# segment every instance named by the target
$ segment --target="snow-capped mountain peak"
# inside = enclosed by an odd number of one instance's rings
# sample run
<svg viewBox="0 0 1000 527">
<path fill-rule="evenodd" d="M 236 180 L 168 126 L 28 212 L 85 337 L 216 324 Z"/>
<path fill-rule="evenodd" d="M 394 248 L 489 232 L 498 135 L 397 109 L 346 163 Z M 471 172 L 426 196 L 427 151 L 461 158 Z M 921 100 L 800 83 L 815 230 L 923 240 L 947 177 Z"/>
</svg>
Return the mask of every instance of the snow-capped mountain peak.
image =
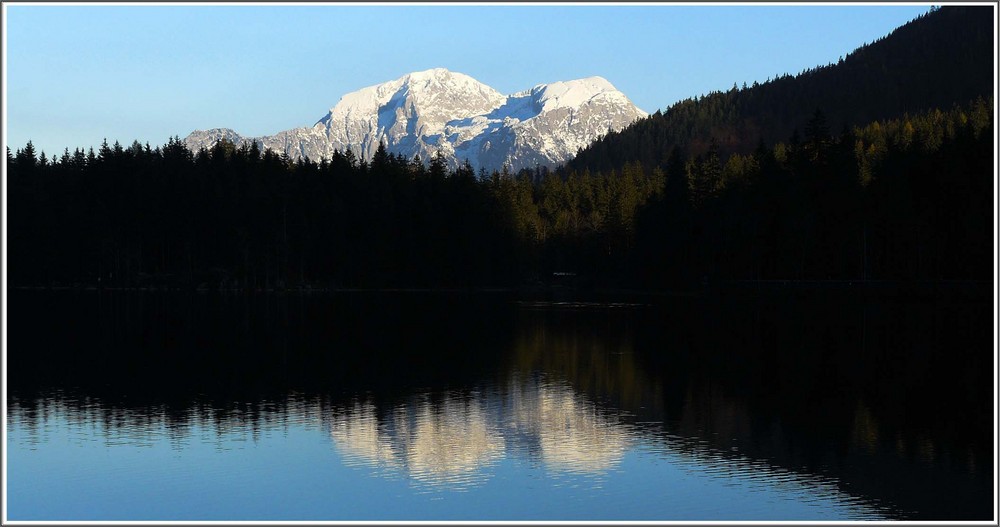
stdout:
<svg viewBox="0 0 1000 527">
<path fill-rule="evenodd" d="M 599 76 L 537 85 L 530 89 L 507 96 L 467 75 L 441 68 L 406 74 L 397 79 L 348 93 L 310 128 L 299 128 L 260 138 L 243 138 L 231 130 L 219 129 L 194 132 L 185 140 L 190 148 L 210 147 L 221 138 L 256 141 L 261 147 L 287 153 L 292 159 L 305 156 L 315 160 L 349 148 L 362 158 L 369 159 L 383 140 L 389 151 L 411 158 L 416 154 L 427 160 L 439 150 L 455 165 L 467 159 L 476 167 L 498 169 L 505 163 L 515 170 L 538 165 L 552 166 L 563 162 L 609 129 L 620 129 L 646 114 L 637 108 L 607 80 Z"/>
<path fill-rule="evenodd" d="M 542 111 L 548 111 L 563 107 L 579 107 L 599 95 L 606 94 L 621 94 L 603 77 L 596 76 L 576 80 L 555 82 L 550 84 L 541 84 L 531 90 L 542 107 Z"/>
<path fill-rule="evenodd" d="M 504 100 L 504 96 L 492 88 L 464 74 L 452 72 L 441 67 L 429 70 L 410 73 L 398 79 L 380 84 L 367 87 L 344 95 L 320 122 L 324 122 L 348 119 L 352 116 L 377 114 L 386 105 L 399 106 L 406 102 L 429 107 L 442 93 L 467 99 L 471 101 L 483 100 L 492 105 Z M 456 107 L 453 111 L 461 111 L 466 108 Z"/>
</svg>

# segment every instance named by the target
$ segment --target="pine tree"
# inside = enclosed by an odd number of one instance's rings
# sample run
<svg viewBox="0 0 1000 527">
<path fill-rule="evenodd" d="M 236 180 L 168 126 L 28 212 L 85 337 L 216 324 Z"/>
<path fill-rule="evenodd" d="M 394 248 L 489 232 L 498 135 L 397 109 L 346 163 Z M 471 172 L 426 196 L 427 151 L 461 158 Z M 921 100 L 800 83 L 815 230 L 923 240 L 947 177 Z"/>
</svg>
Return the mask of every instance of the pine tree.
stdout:
<svg viewBox="0 0 1000 527">
<path fill-rule="evenodd" d="M 16 156 L 16 162 L 19 168 L 30 168 L 35 166 L 37 160 L 34 147 L 32 141 L 29 140 L 23 149 L 18 150 Z"/>
<path fill-rule="evenodd" d="M 430 163 L 429 174 L 432 178 L 439 179 L 444 179 L 447 174 L 447 161 L 442 151 L 441 150 L 437 150 Z"/>
<path fill-rule="evenodd" d="M 389 156 L 387 152 L 385 142 L 381 140 L 372 158 L 371 167 L 373 174 L 381 175 L 385 175 L 389 166 Z"/>
</svg>

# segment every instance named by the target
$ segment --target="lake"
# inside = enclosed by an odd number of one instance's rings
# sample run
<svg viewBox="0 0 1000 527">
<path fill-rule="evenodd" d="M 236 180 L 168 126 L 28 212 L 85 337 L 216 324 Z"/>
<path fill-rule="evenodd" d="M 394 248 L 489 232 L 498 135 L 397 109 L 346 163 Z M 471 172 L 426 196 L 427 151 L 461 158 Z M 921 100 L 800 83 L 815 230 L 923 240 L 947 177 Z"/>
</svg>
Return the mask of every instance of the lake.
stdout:
<svg viewBox="0 0 1000 527">
<path fill-rule="evenodd" d="M 417 292 L 228 295 L 217 293 L 22 291 L 8 292 L 7 508 L 9 520 L 711 520 L 993 520 L 995 475 L 992 299 L 877 297 L 846 292 L 711 295 L 687 298 L 524 299 L 512 294 Z"/>
</svg>

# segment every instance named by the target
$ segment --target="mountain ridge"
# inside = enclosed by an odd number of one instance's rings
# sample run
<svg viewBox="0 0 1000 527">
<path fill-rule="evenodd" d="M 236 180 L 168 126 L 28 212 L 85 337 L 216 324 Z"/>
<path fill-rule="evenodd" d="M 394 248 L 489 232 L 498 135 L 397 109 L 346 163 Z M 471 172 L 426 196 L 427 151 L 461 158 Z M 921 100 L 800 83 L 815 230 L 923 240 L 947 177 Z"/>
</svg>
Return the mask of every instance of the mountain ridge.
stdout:
<svg viewBox="0 0 1000 527">
<path fill-rule="evenodd" d="M 190 149 L 210 148 L 221 138 L 238 143 L 254 140 L 261 149 L 268 148 L 296 159 L 305 157 L 314 160 L 331 157 L 336 149 L 343 152 L 349 149 L 361 159 L 370 160 L 382 141 L 389 153 L 428 159 L 440 151 L 453 167 L 467 160 L 476 168 L 495 170 L 507 165 L 513 170 L 538 166 L 554 167 L 567 161 L 579 150 L 609 131 L 619 130 L 648 114 L 637 107 L 608 81 L 599 76 L 536 85 L 529 89 L 505 95 L 467 75 L 441 68 L 408 73 L 396 79 L 347 93 L 313 126 L 296 128 L 261 137 L 244 136 L 229 128 L 196 129 L 183 140 Z"/>
</svg>

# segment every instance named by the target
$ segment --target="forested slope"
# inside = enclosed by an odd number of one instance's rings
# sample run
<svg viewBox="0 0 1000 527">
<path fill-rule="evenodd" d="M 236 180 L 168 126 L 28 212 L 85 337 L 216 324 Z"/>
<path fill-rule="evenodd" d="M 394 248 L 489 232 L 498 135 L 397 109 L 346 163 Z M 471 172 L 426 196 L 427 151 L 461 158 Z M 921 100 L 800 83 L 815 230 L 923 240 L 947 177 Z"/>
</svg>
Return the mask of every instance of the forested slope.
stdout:
<svg viewBox="0 0 1000 527">
<path fill-rule="evenodd" d="M 610 170 L 622 168 L 625 163 L 637 161 L 648 167 L 663 166 L 672 147 L 679 146 L 692 155 L 704 153 L 714 138 L 721 154 L 750 153 L 762 142 L 766 145 L 788 140 L 819 108 L 825 115 L 832 130 L 839 133 L 843 128 L 935 109 L 947 109 L 993 93 L 994 72 L 993 6 L 950 6 L 932 10 L 880 39 L 857 49 L 838 62 L 793 75 L 786 74 L 762 84 L 738 87 L 680 101 L 662 112 L 657 112 L 618 133 L 611 133 L 584 149 L 565 166 L 570 169 Z"/>
</svg>

